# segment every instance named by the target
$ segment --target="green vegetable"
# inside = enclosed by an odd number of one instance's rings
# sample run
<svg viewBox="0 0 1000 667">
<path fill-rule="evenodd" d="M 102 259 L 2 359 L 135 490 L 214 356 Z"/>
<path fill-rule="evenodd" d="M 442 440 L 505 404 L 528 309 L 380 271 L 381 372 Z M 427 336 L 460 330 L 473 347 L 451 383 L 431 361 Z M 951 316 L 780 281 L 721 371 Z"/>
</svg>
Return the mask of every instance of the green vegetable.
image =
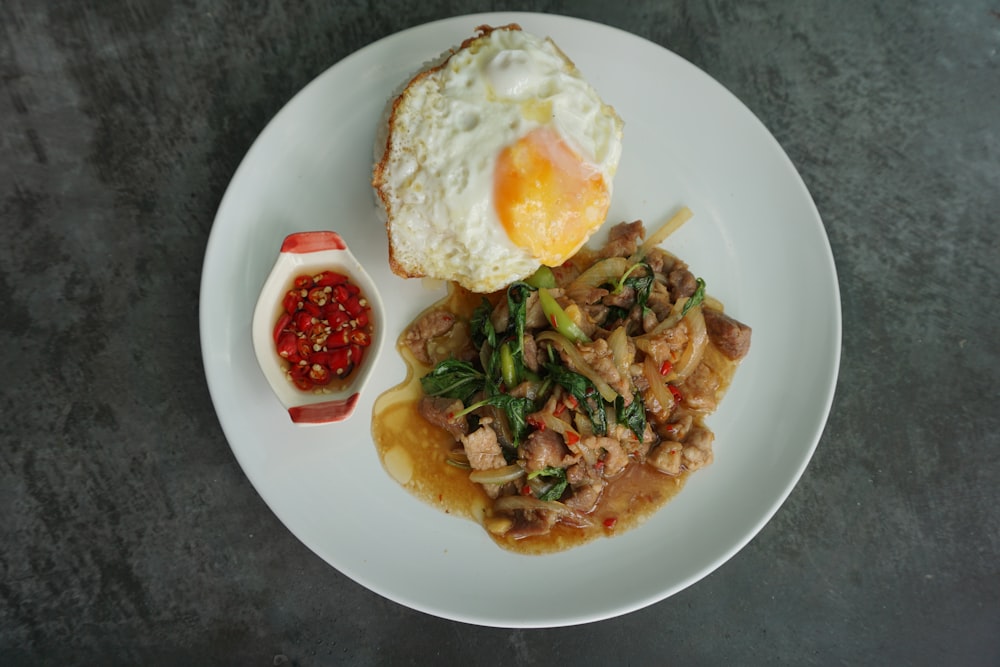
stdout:
<svg viewBox="0 0 1000 667">
<path fill-rule="evenodd" d="M 625 271 L 614 286 L 612 293 L 615 294 L 620 294 L 625 287 L 626 281 L 635 270 L 641 266 L 646 266 L 646 264 L 642 262 L 635 263 Z"/>
<path fill-rule="evenodd" d="M 554 485 L 543 494 L 538 500 L 549 501 L 558 500 L 563 494 L 568 484 L 565 469 L 556 467 L 546 467 L 546 468 L 528 473 L 528 480 L 541 476 L 549 478 L 555 478 Z"/>
<path fill-rule="evenodd" d="M 509 342 L 505 342 L 499 347 L 501 377 L 507 388 L 510 389 L 516 386 L 518 382 L 518 370 L 511 350 L 511 346 Z"/>
<path fill-rule="evenodd" d="M 554 382 L 558 384 L 575 397 L 592 422 L 593 430 L 596 435 L 606 435 L 608 430 L 607 417 L 604 407 L 603 400 L 592 382 L 584 376 L 569 370 L 556 363 L 550 363 L 545 366 Z"/>
<path fill-rule="evenodd" d="M 605 326 L 615 322 L 627 320 L 629 314 L 629 310 L 618 306 L 610 306 L 608 309 L 607 315 L 605 319 Z"/>
<path fill-rule="evenodd" d="M 538 268 L 534 274 L 526 279 L 525 282 L 535 288 L 552 288 L 556 287 L 556 282 L 555 277 L 551 270 L 548 266 L 543 265 Z"/>
<path fill-rule="evenodd" d="M 555 330 L 573 343 L 586 342 L 591 342 L 590 338 L 576 325 L 552 296 L 547 289 L 541 287 L 538 291 L 540 304 L 547 318 Z"/>
<path fill-rule="evenodd" d="M 535 402 L 528 398 L 519 398 L 503 393 L 495 392 L 484 399 L 468 406 L 454 415 L 455 419 L 487 405 L 494 406 L 504 411 L 508 419 L 514 446 L 517 447 L 527 433 L 527 415 L 535 410 Z M 494 388 L 488 391 L 496 391 Z"/>
<path fill-rule="evenodd" d="M 456 398 L 464 402 L 475 393 L 483 389 L 486 379 L 484 374 L 473 367 L 471 363 L 454 359 L 448 359 L 438 363 L 428 374 L 421 378 L 421 384 L 426 395 L 433 396 L 441 396 L 451 398 Z"/>
<path fill-rule="evenodd" d="M 684 317 L 689 310 L 695 306 L 703 302 L 705 291 L 705 281 L 700 277 L 696 279 L 697 288 L 694 293 L 684 305 L 681 312 L 681 317 Z"/>
<path fill-rule="evenodd" d="M 632 402 L 628 405 L 624 405 L 624 398 L 620 395 L 616 400 L 616 407 L 618 423 L 623 424 L 635 433 L 640 442 L 644 439 L 646 423 L 646 416 L 643 401 L 640 393 L 636 392 L 633 397 Z"/>
<path fill-rule="evenodd" d="M 497 335 L 491 320 L 492 306 L 488 300 L 483 298 L 481 303 L 474 311 L 470 321 L 471 335 L 472 340 L 476 348 L 481 348 L 485 341 L 489 343 L 491 349 L 496 349 Z"/>
<path fill-rule="evenodd" d="M 525 376 L 526 370 L 523 355 L 523 341 L 526 324 L 526 318 L 528 294 L 536 289 L 524 282 L 517 282 L 510 285 L 507 290 L 507 298 L 509 317 L 507 332 L 511 332 L 505 345 L 509 348 L 507 353 L 503 353 L 503 345 L 500 349 L 499 366 L 502 372 L 502 377 L 508 388 L 512 388 Z M 504 354 L 509 354 L 509 359 L 504 358 Z"/>
<path fill-rule="evenodd" d="M 633 277 L 628 278 L 625 282 L 625 284 L 634 288 L 636 295 L 636 303 L 640 308 L 645 309 L 649 297 L 651 292 L 652 286 L 655 280 L 653 272 L 650 270 L 645 276 Z"/>
</svg>

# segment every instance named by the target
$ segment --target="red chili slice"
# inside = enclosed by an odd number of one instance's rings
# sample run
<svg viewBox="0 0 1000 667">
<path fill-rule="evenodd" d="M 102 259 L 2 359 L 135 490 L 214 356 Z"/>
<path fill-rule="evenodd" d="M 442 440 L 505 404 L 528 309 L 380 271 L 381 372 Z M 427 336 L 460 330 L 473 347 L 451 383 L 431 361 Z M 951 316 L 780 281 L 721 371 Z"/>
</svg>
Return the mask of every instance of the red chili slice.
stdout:
<svg viewBox="0 0 1000 667">
<path fill-rule="evenodd" d="M 345 328 L 333 332 L 326 338 L 326 347 L 329 349 L 342 348 L 348 346 L 350 343 L 351 330 Z"/>
<path fill-rule="evenodd" d="M 350 359 L 356 368 L 362 361 L 364 354 L 364 347 L 355 344 L 349 345 L 350 355 Z"/>
<path fill-rule="evenodd" d="M 313 280 L 311 276 L 305 275 L 300 275 L 295 278 L 294 283 L 295 288 L 300 289 L 313 287 Z"/>
<path fill-rule="evenodd" d="M 349 348 L 338 348 L 329 352 L 330 363 L 329 367 L 331 371 L 339 377 L 343 377 L 350 373 L 353 369 L 354 365 L 350 358 Z"/>
<path fill-rule="evenodd" d="M 313 278 L 315 285 L 323 287 L 346 284 L 349 280 L 347 276 L 336 272 L 327 270 L 320 273 Z"/>
<path fill-rule="evenodd" d="M 310 367 L 308 375 L 311 380 L 317 385 L 323 385 L 327 384 L 332 380 L 331 370 L 322 365 L 314 363 Z"/>
<path fill-rule="evenodd" d="M 292 322 L 292 317 L 289 313 L 285 312 L 281 316 L 275 326 L 273 332 L 273 338 L 276 344 L 281 335 Z"/>
<path fill-rule="evenodd" d="M 289 314 L 293 314 L 298 310 L 301 305 L 301 299 L 298 292 L 294 290 L 289 290 L 286 294 L 283 300 L 283 309 Z"/>
<path fill-rule="evenodd" d="M 293 332 L 286 332 L 281 334 L 277 342 L 277 349 L 279 356 L 286 359 L 297 354 L 297 338 Z"/>
<path fill-rule="evenodd" d="M 364 306 L 361 305 L 359 299 L 353 296 L 343 303 L 344 307 L 348 314 L 350 314 L 352 318 L 357 317 L 360 313 L 364 311 Z"/>
<path fill-rule="evenodd" d="M 333 287 L 332 294 L 334 300 L 339 303 L 344 303 L 349 299 L 351 295 L 348 290 L 346 285 L 338 285 Z"/>
<path fill-rule="evenodd" d="M 677 405 L 683 401 L 683 396 L 678 388 L 671 384 L 667 384 L 667 386 L 674 398 Z"/>
<path fill-rule="evenodd" d="M 349 336 L 351 343 L 366 347 L 371 344 L 371 338 L 366 332 L 359 330 L 354 330 L 350 332 Z"/>
<path fill-rule="evenodd" d="M 293 317 L 296 330 L 300 332 L 304 332 L 312 325 L 314 317 L 305 310 L 297 311 Z"/>
<path fill-rule="evenodd" d="M 321 307 L 327 304 L 330 299 L 330 294 L 322 287 L 315 287 L 310 289 L 307 297 L 309 301 Z"/>
<path fill-rule="evenodd" d="M 328 322 L 331 329 L 335 331 L 345 324 L 350 320 L 350 316 L 344 311 L 338 309 L 336 304 L 331 304 L 324 310 L 324 314 Z"/>
</svg>

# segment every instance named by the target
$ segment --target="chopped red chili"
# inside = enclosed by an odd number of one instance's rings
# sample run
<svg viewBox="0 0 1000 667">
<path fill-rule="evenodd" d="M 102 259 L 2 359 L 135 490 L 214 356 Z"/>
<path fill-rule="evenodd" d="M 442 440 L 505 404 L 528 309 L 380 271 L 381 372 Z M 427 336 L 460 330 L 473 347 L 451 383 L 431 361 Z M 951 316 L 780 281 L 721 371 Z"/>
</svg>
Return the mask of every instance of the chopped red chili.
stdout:
<svg viewBox="0 0 1000 667">
<path fill-rule="evenodd" d="M 287 291 L 282 301 L 283 311 L 277 321 L 273 334 L 278 355 L 288 363 L 285 371 L 291 381 L 297 388 L 306 391 L 329 384 L 333 380 L 347 378 L 361 361 L 363 350 L 372 343 L 372 327 L 369 305 L 361 295 L 360 288 L 350 282 L 349 276 L 327 270 L 311 275 L 297 275 L 293 281 L 293 288 Z"/>
<path fill-rule="evenodd" d="M 672 370 L 673 366 L 670 360 L 664 360 L 659 370 L 660 374 L 664 376 L 668 375 Z"/>
</svg>

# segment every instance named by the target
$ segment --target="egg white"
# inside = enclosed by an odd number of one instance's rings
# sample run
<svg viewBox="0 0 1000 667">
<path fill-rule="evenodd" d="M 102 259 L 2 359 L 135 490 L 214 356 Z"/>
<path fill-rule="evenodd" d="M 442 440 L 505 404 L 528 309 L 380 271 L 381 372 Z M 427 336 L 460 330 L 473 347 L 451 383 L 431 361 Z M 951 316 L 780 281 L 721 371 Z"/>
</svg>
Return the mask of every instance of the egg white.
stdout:
<svg viewBox="0 0 1000 667">
<path fill-rule="evenodd" d="M 516 29 L 496 29 L 468 41 L 439 67 L 419 73 L 394 102 L 381 161 L 376 166 L 373 181 L 388 230 L 393 268 L 398 274 L 452 280 L 475 292 L 490 292 L 533 273 L 541 264 L 540 260 L 511 241 L 498 218 L 493 202 L 494 166 L 501 151 L 535 129 L 549 125 L 604 180 L 609 196 L 621 151 L 622 122 L 553 42 Z"/>
</svg>

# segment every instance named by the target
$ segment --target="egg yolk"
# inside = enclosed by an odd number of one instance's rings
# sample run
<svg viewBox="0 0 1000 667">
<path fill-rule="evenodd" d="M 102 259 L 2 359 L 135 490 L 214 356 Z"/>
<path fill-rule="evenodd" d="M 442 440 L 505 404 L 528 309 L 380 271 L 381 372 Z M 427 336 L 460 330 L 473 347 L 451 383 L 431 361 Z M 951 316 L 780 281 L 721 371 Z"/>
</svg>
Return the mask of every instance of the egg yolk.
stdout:
<svg viewBox="0 0 1000 667">
<path fill-rule="evenodd" d="M 610 196 L 602 175 L 571 149 L 554 128 L 544 127 L 531 132 L 501 151 L 494 172 L 494 205 L 500 221 L 512 241 L 529 252 L 544 264 L 554 266 L 561 264 L 573 254 L 604 221 L 610 202 Z"/>
</svg>

